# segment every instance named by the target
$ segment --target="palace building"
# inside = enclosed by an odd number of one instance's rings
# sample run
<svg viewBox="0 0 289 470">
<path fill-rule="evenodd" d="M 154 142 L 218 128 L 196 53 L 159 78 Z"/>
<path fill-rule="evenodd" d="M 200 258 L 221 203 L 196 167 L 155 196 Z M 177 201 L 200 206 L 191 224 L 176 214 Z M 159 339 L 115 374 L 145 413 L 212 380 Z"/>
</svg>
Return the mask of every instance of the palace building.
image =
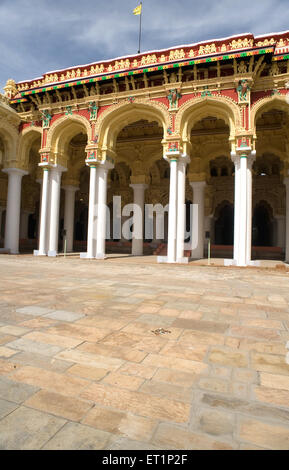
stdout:
<svg viewBox="0 0 289 470">
<path fill-rule="evenodd" d="M 160 260 L 173 263 L 206 257 L 208 240 L 210 240 L 212 256 L 224 258 L 226 264 L 245 266 L 253 264 L 259 259 L 275 259 L 289 261 L 289 103 L 287 92 L 289 85 L 289 31 L 256 37 L 246 34 L 139 54 L 46 73 L 42 77 L 18 83 L 9 78 L 0 99 L 0 243 L 3 251 L 12 253 L 29 252 L 39 256 L 55 256 L 65 249 L 88 258 L 104 258 L 107 252 L 126 252 L 134 255 L 159 254 Z M 131 242 L 122 235 L 108 239 L 106 205 L 112 210 L 115 196 L 121 196 L 121 207 L 134 202 L 144 215 L 144 204 L 168 206 L 163 237 L 146 239 L 143 216 L 133 224 Z M 197 223 L 193 227 L 198 240 L 192 250 L 185 247 L 185 226 L 188 221 L 191 204 L 197 204 Z M 127 213 L 122 215 L 122 220 L 127 220 Z"/>
</svg>

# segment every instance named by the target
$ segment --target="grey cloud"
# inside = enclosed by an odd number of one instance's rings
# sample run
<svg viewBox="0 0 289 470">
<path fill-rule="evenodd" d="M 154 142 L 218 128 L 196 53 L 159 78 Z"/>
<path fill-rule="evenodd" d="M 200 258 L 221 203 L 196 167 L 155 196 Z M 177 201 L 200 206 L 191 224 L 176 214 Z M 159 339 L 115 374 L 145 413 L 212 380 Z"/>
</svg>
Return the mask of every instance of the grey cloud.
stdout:
<svg viewBox="0 0 289 470">
<path fill-rule="evenodd" d="M 48 71 L 136 53 L 138 45 L 138 18 L 131 13 L 139 0 L 81 0 L 0 0 L 0 85 L 4 85 L 8 78 L 13 78 L 18 81 L 38 77 Z M 258 34 L 289 29 L 289 14 L 286 0 L 266 0 L 234 2 L 230 0 L 181 0 L 177 2 L 172 0 L 143 0 L 143 33 L 142 50 L 160 49 L 186 43 L 190 43 L 247 32 Z"/>
</svg>

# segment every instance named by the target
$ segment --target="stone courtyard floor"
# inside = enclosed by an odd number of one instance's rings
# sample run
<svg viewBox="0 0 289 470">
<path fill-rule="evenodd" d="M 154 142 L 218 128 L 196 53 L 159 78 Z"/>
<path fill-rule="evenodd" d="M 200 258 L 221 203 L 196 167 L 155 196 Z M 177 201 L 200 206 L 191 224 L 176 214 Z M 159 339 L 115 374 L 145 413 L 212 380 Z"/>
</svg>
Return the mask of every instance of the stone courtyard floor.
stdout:
<svg viewBox="0 0 289 470">
<path fill-rule="evenodd" d="M 136 258 L 116 257 L 103 261 L 81 260 L 77 257 L 37 258 L 27 255 L 16 256 L 0 255 L 0 449 L 147 449 L 289 449 L 289 367 L 286 363 L 286 344 L 289 339 L 289 273 L 284 266 L 278 269 L 209 267 L 194 265 L 157 265 L 154 258 Z"/>
</svg>

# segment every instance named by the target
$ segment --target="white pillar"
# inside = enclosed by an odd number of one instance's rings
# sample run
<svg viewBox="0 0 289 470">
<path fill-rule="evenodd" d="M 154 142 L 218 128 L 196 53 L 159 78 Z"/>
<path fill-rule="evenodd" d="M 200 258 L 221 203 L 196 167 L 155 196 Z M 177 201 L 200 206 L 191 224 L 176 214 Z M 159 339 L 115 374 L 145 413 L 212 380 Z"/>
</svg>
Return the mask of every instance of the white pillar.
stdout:
<svg viewBox="0 0 289 470">
<path fill-rule="evenodd" d="M 28 239 L 28 233 L 29 215 L 33 213 L 32 212 L 26 211 L 21 211 L 20 222 L 20 239 Z"/>
<path fill-rule="evenodd" d="M 61 180 L 62 172 L 67 170 L 66 169 L 57 165 L 51 169 L 50 179 L 51 177 L 50 186 L 50 216 L 49 239 L 49 243 L 48 256 L 56 256 L 58 251 L 59 227 L 59 216 L 60 198 Z"/>
<path fill-rule="evenodd" d="M 178 194 L 177 199 L 177 230 L 176 253 L 176 262 L 184 262 L 189 260 L 184 258 L 184 242 L 185 232 L 186 216 L 185 199 L 186 177 L 186 165 L 190 161 L 189 157 L 180 157 L 178 164 L 178 168 L 177 177 L 178 178 L 177 185 L 177 190 Z"/>
<path fill-rule="evenodd" d="M 43 184 L 43 179 L 37 179 L 36 181 L 39 185 L 40 183 L 40 198 L 39 207 L 38 220 L 37 235 L 38 241 L 39 243 L 40 229 L 41 211 L 42 192 Z"/>
<path fill-rule="evenodd" d="M 247 155 L 240 155 L 240 182 L 239 205 L 239 249 L 237 263 L 240 266 L 247 266 L 247 241 L 248 237 L 247 230 L 247 222 L 248 218 L 247 207 L 247 195 L 248 191 L 247 172 Z"/>
<path fill-rule="evenodd" d="M 232 152 L 232 159 L 235 164 L 235 191 L 234 214 L 234 263 L 238 266 L 246 266 L 252 264 L 251 260 L 252 226 L 252 165 L 255 158 L 255 152 L 248 155 L 244 152 L 244 154 L 238 155 Z"/>
<path fill-rule="evenodd" d="M 233 260 L 237 260 L 239 256 L 239 234 L 240 230 L 239 228 L 240 216 L 239 218 L 240 210 L 240 191 L 241 193 L 240 184 L 240 159 L 235 153 L 231 153 L 231 158 L 234 163 L 235 167 L 235 176 L 234 199 L 234 237 L 233 256 Z"/>
<path fill-rule="evenodd" d="M 204 256 L 204 209 L 205 203 L 204 199 L 206 182 L 204 181 L 197 182 L 189 182 L 193 190 L 193 204 L 197 206 L 197 227 L 194 227 L 194 222 L 192 229 L 193 231 L 197 230 L 197 241 L 196 246 L 192 246 L 191 258 L 196 259 L 202 259 Z M 191 238 L 192 242 L 196 239 L 192 232 Z"/>
<path fill-rule="evenodd" d="M 19 254 L 19 236 L 20 218 L 21 196 L 21 187 L 22 177 L 29 173 L 25 171 L 17 168 L 8 168 L 1 171 L 8 173 L 8 186 L 7 203 L 6 216 L 5 235 L 4 248 L 8 250 L 13 254 Z"/>
<path fill-rule="evenodd" d="M 63 236 L 66 238 L 66 252 L 73 252 L 74 228 L 74 223 L 75 201 L 75 193 L 80 189 L 75 186 L 68 185 L 63 187 L 65 194 L 64 222 L 64 229 L 67 233 Z"/>
<path fill-rule="evenodd" d="M 143 256 L 143 237 L 144 229 L 143 225 L 144 215 L 144 209 L 145 191 L 149 186 L 146 184 L 130 184 L 130 187 L 132 187 L 134 192 L 134 200 L 133 223 L 132 246 L 132 255 L 137 256 Z"/>
<path fill-rule="evenodd" d="M 3 223 L 3 214 L 5 210 L 5 208 L 4 207 L 0 207 L 0 240 L 1 238 L 2 229 Z"/>
<path fill-rule="evenodd" d="M 287 178 L 284 178 L 284 183 L 286 187 L 286 239 L 285 256 L 285 260 L 288 264 L 289 260 L 289 177 L 285 177 Z"/>
<path fill-rule="evenodd" d="M 106 162 L 99 165 L 97 169 L 98 189 L 97 219 L 97 232 L 96 255 L 96 259 L 105 259 L 105 248 L 106 232 L 107 210 L 107 177 L 109 169 L 113 169 L 113 165 L 108 162 Z"/>
<path fill-rule="evenodd" d="M 50 185 L 50 170 L 47 168 L 43 168 L 43 174 L 41 194 L 40 211 L 39 223 L 40 227 L 39 232 L 39 249 L 34 251 L 34 255 L 43 256 L 47 255 L 47 248 L 49 239 L 48 226 L 49 201 Z"/>
<path fill-rule="evenodd" d="M 96 213 L 96 209 L 98 193 L 97 169 L 95 165 L 90 165 L 90 174 L 89 197 L 88 219 L 87 242 L 87 253 L 82 253 L 80 257 L 95 258 L 96 254 L 96 236 L 97 238 L 96 229 L 96 225 L 97 221 L 96 218 L 97 214 Z"/>
<path fill-rule="evenodd" d="M 170 180 L 169 203 L 168 228 L 168 238 L 167 261 L 169 263 L 176 263 L 176 248 L 177 226 L 177 179 L 178 159 L 174 158 L 169 159 L 170 165 Z"/>
<path fill-rule="evenodd" d="M 284 249 L 286 244 L 285 241 L 286 225 L 286 221 L 285 217 L 281 215 L 277 215 L 276 217 L 277 229 L 276 246 L 281 248 Z"/>
</svg>

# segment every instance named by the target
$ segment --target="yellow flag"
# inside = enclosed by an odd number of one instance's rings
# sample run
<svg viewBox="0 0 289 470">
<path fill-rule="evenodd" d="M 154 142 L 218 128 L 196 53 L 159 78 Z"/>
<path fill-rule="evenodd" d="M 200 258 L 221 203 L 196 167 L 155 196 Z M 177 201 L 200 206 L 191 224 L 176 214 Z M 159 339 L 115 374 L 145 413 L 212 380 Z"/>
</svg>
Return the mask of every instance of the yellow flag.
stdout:
<svg viewBox="0 0 289 470">
<path fill-rule="evenodd" d="M 133 14 L 136 15 L 140 15 L 142 11 L 142 4 L 140 4 L 140 5 L 136 7 L 133 11 Z"/>
</svg>

